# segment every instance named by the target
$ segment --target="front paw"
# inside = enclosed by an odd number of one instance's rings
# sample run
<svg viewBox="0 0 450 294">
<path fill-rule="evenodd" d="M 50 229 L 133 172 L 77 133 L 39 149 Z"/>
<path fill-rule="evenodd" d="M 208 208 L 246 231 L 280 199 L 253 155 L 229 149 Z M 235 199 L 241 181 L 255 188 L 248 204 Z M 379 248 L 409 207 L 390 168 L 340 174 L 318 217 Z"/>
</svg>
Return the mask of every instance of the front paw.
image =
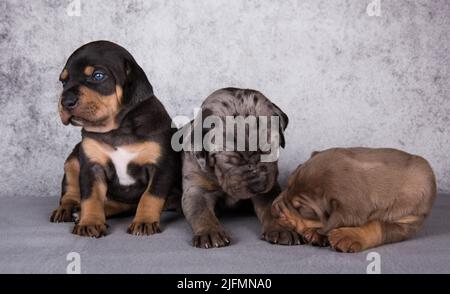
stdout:
<svg viewBox="0 0 450 294">
<path fill-rule="evenodd" d="M 106 224 L 100 224 L 84 225 L 76 224 L 72 232 L 74 234 L 81 236 L 97 238 L 99 238 L 107 235 L 108 225 Z"/>
<path fill-rule="evenodd" d="M 71 222 L 75 221 L 73 214 L 75 210 L 75 206 L 61 206 L 56 209 L 55 209 L 50 217 L 50 222 L 56 222 L 54 223 L 65 222 Z"/>
<path fill-rule="evenodd" d="M 324 247 L 329 246 L 329 244 L 327 236 L 319 234 L 316 228 L 307 228 L 303 233 L 303 237 L 306 243 L 311 244 L 309 245 L 320 247 Z"/>
<path fill-rule="evenodd" d="M 230 245 L 231 241 L 231 239 L 228 234 L 224 231 L 222 230 L 218 230 L 220 231 L 210 231 L 200 234 L 195 235 L 193 238 L 193 246 L 199 248 L 204 248 L 204 249 L 224 247 Z"/>
<path fill-rule="evenodd" d="M 261 236 L 261 239 L 273 244 L 286 245 L 299 245 L 304 244 L 304 242 L 301 236 L 299 235 L 294 231 L 275 226 L 275 227 L 265 229 Z"/>
<path fill-rule="evenodd" d="M 292 230 L 296 230 L 297 228 L 297 222 L 292 211 L 288 209 L 288 206 L 284 201 L 282 197 L 278 197 L 274 202 L 272 205 L 271 209 L 271 213 L 272 215 L 275 219 L 278 225 L 287 229 Z"/>
<path fill-rule="evenodd" d="M 159 226 L 159 222 L 153 222 L 149 223 L 143 222 L 134 222 L 129 225 L 127 232 L 130 234 L 138 236 L 152 235 L 157 233 L 161 233 L 160 227 Z"/>
</svg>

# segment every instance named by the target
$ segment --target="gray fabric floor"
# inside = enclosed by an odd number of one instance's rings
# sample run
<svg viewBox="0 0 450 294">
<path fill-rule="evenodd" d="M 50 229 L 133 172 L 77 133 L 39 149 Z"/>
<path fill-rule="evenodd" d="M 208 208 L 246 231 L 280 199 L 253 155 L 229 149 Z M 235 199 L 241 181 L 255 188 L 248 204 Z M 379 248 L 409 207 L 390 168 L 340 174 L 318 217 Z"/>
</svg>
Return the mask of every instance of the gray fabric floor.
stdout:
<svg viewBox="0 0 450 294">
<path fill-rule="evenodd" d="M 126 234 L 126 228 L 132 218 L 125 218 L 109 220 L 111 226 L 110 233 L 106 238 L 92 239 L 75 236 L 70 233 L 73 224 L 53 224 L 48 221 L 48 216 L 57 203 L 57 198 L 0 198 L 0 273 L 65 273 L 68 262 L 65 258 L 69 252 L 78 252 L 81 257 L 81 273 L 288 273 L 365 273 L 369 263 L 366 259 L 368 252 L 375 251 L 381 255 L 381 273 L 450 273 L 450 195 L 439 195 L 432 214 L 419 234 L 413 239 L 400 243 L 381 247 L 358 254 L 346 254 L 334 252 L 327 248 L 318 248 L 307 246 L 288 247 L 271 245 L 258 239 L 260 227 L 255 217 L 247 216 L 225 217 L 223 221 L 227 229 L 232 233 L 234 243 L 230 247 L 206 250 L 192 248 L 190 244 L 191 234 L 189 226 L 182 217 L 172 213 L 164 213 L 162 222 L 164 233 L 149 237 L 137 237 Z"/>
</svg>

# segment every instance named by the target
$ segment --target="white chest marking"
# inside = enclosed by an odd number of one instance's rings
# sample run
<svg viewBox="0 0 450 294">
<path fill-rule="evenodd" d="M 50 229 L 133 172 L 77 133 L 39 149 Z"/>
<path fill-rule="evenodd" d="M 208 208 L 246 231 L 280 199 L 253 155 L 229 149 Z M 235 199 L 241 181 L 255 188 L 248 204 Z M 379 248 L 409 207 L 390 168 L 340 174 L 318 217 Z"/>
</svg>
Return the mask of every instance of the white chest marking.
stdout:
<svg viewBox="0 0 450 294">
<path fill-rule="evenodd" d="M 133 153 L 119 147 L 114 151 L 110 154 L 110 158 L 114 165 L 119 181 L 120 184 L 126 186 L 131 185 L 135 183 L 135 179 L 134 179 L 128 174 L 127 170 L 128 164 L 140 153 Z"/>
</svg>

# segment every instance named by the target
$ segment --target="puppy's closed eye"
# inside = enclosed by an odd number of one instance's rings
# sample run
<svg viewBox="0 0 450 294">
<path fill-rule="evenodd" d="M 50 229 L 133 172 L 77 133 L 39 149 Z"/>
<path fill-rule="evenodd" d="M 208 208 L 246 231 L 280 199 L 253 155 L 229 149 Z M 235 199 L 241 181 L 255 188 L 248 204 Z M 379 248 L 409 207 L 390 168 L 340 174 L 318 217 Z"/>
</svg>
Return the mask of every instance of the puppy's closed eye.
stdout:
<svg viewBox="0 0 450 294">
<path fill-rule="evenodd" d="M 313 219 L 317 218 L 317 214 L 314 211 L 314 210 L 309 207 L 305 206 L 304 206 L 297 207 L 297 208 L 301 216 L 308 219 Z M 297 205 L 294 201 L 293 206 L 297 206 L 298 204 Z"/>
</svg>

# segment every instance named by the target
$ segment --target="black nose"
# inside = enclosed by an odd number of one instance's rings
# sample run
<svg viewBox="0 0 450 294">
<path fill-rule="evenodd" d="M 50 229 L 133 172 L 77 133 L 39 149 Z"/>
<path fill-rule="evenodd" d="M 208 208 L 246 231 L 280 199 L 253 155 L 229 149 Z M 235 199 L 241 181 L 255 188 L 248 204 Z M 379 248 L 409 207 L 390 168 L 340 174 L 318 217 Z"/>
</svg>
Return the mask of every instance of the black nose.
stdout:
<svg viewBox="0 0 450 294">
<path fill-rule="evenodd" d="M 69 94 L 64 96 L 61 102 L 63 107 L 67 110 L 70 110 L 75 108 L 78 102 L 78 98 L 77 95 L 71 94 Z"/>
</svg>

